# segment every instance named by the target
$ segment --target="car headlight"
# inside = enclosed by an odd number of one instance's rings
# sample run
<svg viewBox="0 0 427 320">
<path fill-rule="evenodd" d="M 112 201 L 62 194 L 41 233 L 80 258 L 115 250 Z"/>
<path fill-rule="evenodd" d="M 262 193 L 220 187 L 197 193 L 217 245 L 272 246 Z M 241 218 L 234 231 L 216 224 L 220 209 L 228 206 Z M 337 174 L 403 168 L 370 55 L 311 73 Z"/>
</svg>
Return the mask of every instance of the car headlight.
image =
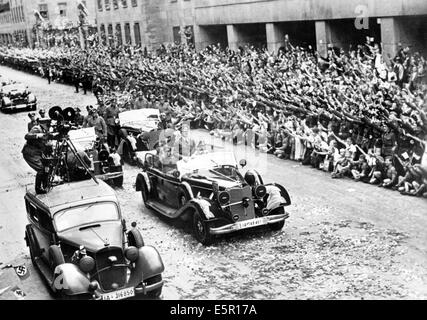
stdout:
<svg viewBox="0 0 427 320">
<path fill-rule="evenodd" d="M 138 259 L 139 255 L 139 252 L 137 248 L 133 246 L 129 246 L 125 251 L 125 256 L 129 261 L 134 262 Z"/>
<path fill-rule="evenodd" d="M 218 200 L 221 205 L 225 205 L 229 203 L 230 199 L 230 195 L 227 191 L 223 191 L 218 194 Z"/>
<path fill-rule="evenodd" d="M 258 198 L 262 198 L 267 194 L 267 190 L 265 186 L 261 185 L 259 186 L 257 186 L 255 190 L 255 194 Z"/>
<path fill-rule="evenodd" d="M 79 267 L 84 273 L 88 273 L 94 269 L 95 267 L 95 260 L 91 257 L 89 256 L 85 256 L 81 258 L 79 262 Z"/>
</svg>

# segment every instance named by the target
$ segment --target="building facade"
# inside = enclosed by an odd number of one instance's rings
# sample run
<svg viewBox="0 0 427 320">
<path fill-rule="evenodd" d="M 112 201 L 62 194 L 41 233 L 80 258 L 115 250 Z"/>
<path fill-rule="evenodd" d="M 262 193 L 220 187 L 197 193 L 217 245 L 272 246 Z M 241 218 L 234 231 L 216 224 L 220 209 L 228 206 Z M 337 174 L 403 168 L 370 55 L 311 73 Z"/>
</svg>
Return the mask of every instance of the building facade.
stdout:
<svg viewBox="0 0 427 320">
<path fill-rule="evenodd" d="M 57 31 L 78 28 L 79 24 L 79 12 L 77 0 L 0 0 L 0 43 L 7 44 L 28 46 L 32 46 L 38 41 L 42 39 L 37 39 L 41 35 L 34 30 L 37 22 L 35 11 L 39 12 L 41 17 L 45 20 L 44 24 L 49 30 Z M 88 11 L 88 24 L 96 26 L 95 0 L 82 0 L 81 2 L 85 5 Z"/>
<path fill-rule="evenodd" d="M 150 48 L 155 48 L 163 43 L 167 42 L 166 33 L 167 18 L 165 14 L 167 2 L 162 0 L 96 0 L 96 15 L 99 38 L 105 43 L 111 45 L 119 45 L 123 44 L 136 45 L 143 45 Z"/>
<path fill-rule="evenodd" d="M 150 49 L 154 49 L 165 43 L 180 42 L 188 38 L 194 43 L 197 49 L 201 49 L 211 44 L 217 44 L 234 49 L 246 44 L 265 46 L 272 52 L 283 46 L 284 35 L 288 34 L 292 43 L 305 46 L 311 46 L 324 54 L 329 44 L 346 49 L 365 42 L 367 37 L 374 38 L 375 42 L 382 45 L 385 57 L 395 54 L 400 44 L 427 53 L 427 1 L 422 0 L 241 0 L 97 0 L 97 12 L 98 30 L 110 37 L 111 43 L 124 42 L 143 45 Z"/>
</svg>

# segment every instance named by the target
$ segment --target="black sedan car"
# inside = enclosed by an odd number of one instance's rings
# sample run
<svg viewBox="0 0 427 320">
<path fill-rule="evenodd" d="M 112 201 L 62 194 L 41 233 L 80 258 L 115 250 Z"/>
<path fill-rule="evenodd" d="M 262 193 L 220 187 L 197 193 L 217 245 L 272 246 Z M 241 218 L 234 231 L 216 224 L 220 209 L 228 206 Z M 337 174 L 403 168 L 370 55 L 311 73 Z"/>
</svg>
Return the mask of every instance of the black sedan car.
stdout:
<svg viewBox="0 0 427 320">
<path fill-rule="evenodd" d="M 164 266 L 158 251 L 153 247 L 145 245 L 142 237 L 135 224 L 129 230 L 122 218 L 117 197 L 113 189 L 101 180 L 98 184 L 91 180 L 64 184 L 53 188 L 49 193 L 41 195 L 32 190 L 28 190 L 25 196 L 25 202 L 29 224 L 26 226 L 25 237 L 32 261 L 55 294 L 62 298 L 82 298 L 100 300 L 118 300 L 143 295 L 159 297 L 163 286 L 162 274 Z"/>
<path fill-rule="evenodd" d="M 37 100 L 34 94 L 31 93 L 26 85 L 19 83 L 15 83 L 11 84 L 8 84 L 0 88 L 0 110 L 5 113 L 10 112 L 25 110 L 36 110 L 37 106 Z"/>
<path fill-rule="evenodd" d="M 157 154 L 147 153 L 142 172 L 138 174 L 136 181 L 136 190 L 141 192 L 145 206 L 152 209 L 169 218 L 187 221 L 192 224 L 194 234 L 198 241 L 205 245 L 211 244 L 217 236 L 245 229 L 268 225 L 273 230 L 279 230 L 283 228 L 285 221 L 290 215 L 284 209 L 292 203 L 285 188 L 279 184 L 275 183 L 264 184 L 259 174 L 254 170 L 249 170 L 243 178 L 232 152 L 214 152 L 206 154 L 200 154 L 186 160 L 181 160 L 174 163 L 162 161 Z M 246 164 L 246 161 L 242 160 L 240 164 L 243 168 Z"/>
</svg>

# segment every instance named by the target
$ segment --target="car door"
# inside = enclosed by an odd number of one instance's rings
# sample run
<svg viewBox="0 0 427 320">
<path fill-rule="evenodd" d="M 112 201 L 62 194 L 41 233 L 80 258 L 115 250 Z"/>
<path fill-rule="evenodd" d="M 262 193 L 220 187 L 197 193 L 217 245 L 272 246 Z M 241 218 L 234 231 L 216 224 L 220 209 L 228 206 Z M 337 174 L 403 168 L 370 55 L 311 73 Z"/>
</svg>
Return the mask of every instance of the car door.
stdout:
<svg viewBox="0 0 427 320">
<path fill-rule="evenodd" d="M 49 248 L 53 243 L 53 230 L 52 221 L 49 214 L 45 210 L 40 208 L 33 203 L 29 203 L 30 214 L 33 224 L 34 228 L 33 228 L 35 236 L 37 240 L 42 254 L 42 258 L 48 261 L 48 252 Z"/>
<path fill-rule="evenodd" d="M 179 199 L 181 187 L 180 186 L 181 184 L 179 179 L 173 176 L 171 171 L 166 172 L 168 173 L 164 173 L 163 186 L 163 190 L 165 197 L 167 205 L 168 205 L 173 208 L 178 209 L 180 205 L 179 204 Z"/>
<path fill-rule="evenodd" d="M 152 196 L 156 199 L 162 199 L 164 193 L 162 188 L 163 184 L 162 173 L 161 168 L 161 164 L 157 155 L 149 154 L 147 154 L 145 160 L 145 164 L 148 166 L 146 171 L 149 177 L 150 181 L 152 185 Z"/>
</svg>

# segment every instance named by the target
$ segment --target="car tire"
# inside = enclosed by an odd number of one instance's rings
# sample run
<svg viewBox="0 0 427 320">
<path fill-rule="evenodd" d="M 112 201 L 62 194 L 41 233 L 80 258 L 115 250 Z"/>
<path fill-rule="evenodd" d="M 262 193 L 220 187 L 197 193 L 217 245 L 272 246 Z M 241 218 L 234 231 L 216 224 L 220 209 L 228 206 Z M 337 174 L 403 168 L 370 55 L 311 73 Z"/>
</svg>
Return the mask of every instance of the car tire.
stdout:
<svg viewBox="0 0 427 320">
<path fill-rule="evenodd" d="M 212 244 L 214 239 L 213 235 L 209 233 L 209 227 L 206 222 L 198 211 L 195 211 L 193 217 L 193 230 L 195 238 L 201 243 L 206 246 Z"/>
<path fill-rule="evenodd" d="M 142 236 L 139 230 L 135 229 L 131 229 L 128 233 L 127 235 L 128 241 L 128 246 L 133 246 L 137 248 L 140 248 L 144 246 L 145 244 Z"/>
<path fill-rule="evenodd" d="M 285 222 L 285 220 L 279 222 L 271 224 L 268 225 L 271 230 L 273 231 L 277 231 L 281 230 L 284 226 Z M 280 207 L 278 208 L 273 210 L 273 212 L 269 215 L 275 215 L 284 214 L 284 207 Z"/>
<path fill-rule="evenodd" d="M 130 152 L 130 149 L 128 144 L 125 140 L 125 143 L 123 145 L 123 153 L 122 155 L 123 161 L 131 165 L 133 165 L 133 161 L 132 156 Z"/>
<path fill-rule="evenodd" d="M 144 203 L 147 208 L 151 208 L 147 205 L 147 201 L 149 200 L 149 195 L 145 181 L 142 181 L 141 184 L 141 191 L 142 199 Z"/>
<path fill-rule="evenodd" d="M 48 252 L 49 258 L 49 262 L 51 266 L 52 270 L 54 270 L 57 266 L 65 263 L 65 260 L 62 252 L 58 245 L 51 245 L 49 248 Z"/>
<path fill-rule="evenodd" d="M 152 298 L 158 298 L 161 296 L 163 287 L 161 287 L 157 289 L 147 293 L 147 297 L 148 296 Z M 148 279 L 145 281 L 147 285 L 150 285 L 162 281 L 162 275 L 157 275 L 153 277 Z"/>
<path fill-rule="evenodd" d="M 125 177 L 122 176 L 118 177 L 114 179 L 113 178 L 113 183 L 115 187 L 121 188 L 123 185 L 124 178 Z"/>
</svg>

